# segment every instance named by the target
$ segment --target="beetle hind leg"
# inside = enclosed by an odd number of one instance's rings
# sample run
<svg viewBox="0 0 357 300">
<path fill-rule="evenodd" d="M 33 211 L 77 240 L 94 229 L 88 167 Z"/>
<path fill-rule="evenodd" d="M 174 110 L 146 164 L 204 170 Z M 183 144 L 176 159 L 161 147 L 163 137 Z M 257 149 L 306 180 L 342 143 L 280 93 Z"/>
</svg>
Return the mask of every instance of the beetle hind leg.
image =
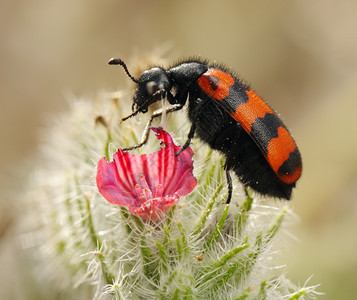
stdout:
<svg viewBox="0 0 357 300">
<path fill-rule="evenodd" d="M 226 165 L 224 167 L 226 173 L 226 177 L 228 188 L 228 195 L 225 203 L 228 204 L 230 203 L 232 196 L 233 191 L 233 187 L 232 178 L 229 172 L 230 172 Z"/>
</svg>

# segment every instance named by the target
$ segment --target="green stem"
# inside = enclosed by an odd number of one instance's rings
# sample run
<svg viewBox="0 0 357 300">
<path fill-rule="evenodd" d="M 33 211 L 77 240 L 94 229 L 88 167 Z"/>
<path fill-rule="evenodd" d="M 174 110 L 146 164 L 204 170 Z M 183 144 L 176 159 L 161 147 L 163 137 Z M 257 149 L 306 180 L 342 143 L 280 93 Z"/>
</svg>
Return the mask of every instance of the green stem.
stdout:
<svg viewBox="0 0 357 300">
<path fill-rule="evenodd" d="M 265 234 L 261 233 L 257 236 L 255 244 L 255 249 L 250 253 L 248 255 L 246 260 L 241 262 L 241 269 L 235 278 L 237 283 L 239 283 L 243 275 L 248 276 L 252 270 L 258 258 L 261 254 L 263 250 L 263 246 L 267 244 L 271 241 L 281 225 L 288 210 L 284 209 L 280 213 L 275 220 L 270 226 Z"/>
<path fill-rule="evenodd" d="M 181 239 L 177 239 L 178 246 L 177 250 L 179 251 L 179 247 L 180 247 L 181 253 L 179 253 L 179 260 L 181 260 L 184 256 L 187 257 L 190 252 L 190 248 L 188 244 L 186 231 L 185 230 L 182 225 L 180 221 L 179 223 L 178 221 L 177 226 L 179 228 L 181 236 Z"/>
<path fill-rule="evenodd" d="M 174 270 L 163 285 L 162 289 L 159 292 L 159 298 L 163 300 L 166 299 L 167 299 L 167 295 L 166 295 L 170 285 L 171 285 L 173 281 L 176 277 L 178 274 L 177 268 L 176 270 Z"/>
<path fill-rule="evenodd" d="M 209 216 L 212 211 L 213 206 L 216 201 L 217 198 L 221 191 L 224 186 L 224 184 L 223 183 L 218 186 L 213 194 L 210 199 L 206 207 L 206 208 L 202 214 L 200 219 L 196 226 L 195 225 L 195 229 L 193 232 L 194 235 L 196 235 L 200 233 L 204 227 L 207 220 Z"/>
<path fill-rule="evenodd" d="M 247 287 L 243 294 L 234 299 L 235 300 L 243 300 L 248 298 L 250 294 L 251 288 L 252 287 L 248 287 L 248 289 Z"/>
<path fill-rule="evenodd" d="M 106 263 L 105 262 L 105 258 L 102 251 L 102 247 L 103 245 L 100 238 L 98 236 L 94 227 L 92 216 L 89 199 L 85 196 L 84 196 L 86 203 L 86 207 L 88 215 L 87 221 L 88 223 L 91 238 L 93 245 L 99 249 L 98 255 L 97 256 L 101 264 L 102 271 L 107 284 L 113 284 L 115 280 L 115 279 L 114 275 L 110 272 Z"/>
<path fill-rule="evenodd" d="M 221 234 L 226 218 L 228 214 L 229 209 L 229 205 L 228 203 L 225 207 L 221 217 L 219 221 L 215 227 L 212 233 L 208 239 L 204 246 L 205 249 L 211 248 L 213 244 L 215 244 L 218 240 Z"/>
<path fill-rule="evenodd" d="M 250 246 L 251 245 L 247 244 L 247 239 L 246 239 L 243 244 L 230 251 L 220 258 L 219 257 L 218 262 L 216 262 L 209 266 L 204 268 L 203 269 L 200 273 L 204 274 L 205 275 L 204 280 L 206 282 L 214 278 L 216 278 L 224 273 L 229 276 L 226 276 L 221 282 L 221 279 L 223 276 L 214 283 L 214 285 L 219 285 L 224 281 L 228 280 L 231 276 L 233 273 L 228 275 L 227 271 L 223 270 L 226 265 L 232 260 L 242 251 Z M 218 284 L 216 282 L 220 281 Z"/>
<path fill-rule="evenodd" d="M 121 206 L 119 206 L 120 211 L 125 225 L 126 231 L 128 235 L 132 232 L 132 228 L 130 226 L 128 222 L 129 222 L 130 215 L 129 215 L 128 211 L 125 207 Z"/>
<path fill-rule="evenodd" d="M 166 220 L 166 226 L 164 226 L 164 235 L 163 244 L 167 249 L 170 240 L 171 238 L 171 228 L 172 220 L 173 220 L 176 209 L 177 206 L 175 204 L 169 211 L 168 213 L 169 215 L 167 219 Z"/>
<path fill-rule="evenodd" d="M 261 284 L 260 286 L 260 290 L 258 295 L 257 300 L 263 300 L 267 298 L 267 283 L 265 279 Z"/>
<path fill-rule="evenodd" d="M 266 240 L 265 243 L 270 242 L 275 235 L 276 233 L 279 229 L 287 213 L 287 209 L 285 207 L 277 217 L 275 221 L 269 228 L 265 236 Z"/>
<path fill-rule="evenodd" d="M 247 196 L 244 202 L 243 203 L 240 207 L 241 208 L 241 212 L 242 213 L 238 214 L 237 220 L 238 226 L 238 235 L 240 236 L 245 225 L 248 219 L 248 212 L 251 210 L 253 202 L 253 198 L 252 198 L 250 193 L 248 192 L 247 191 Z"/>
<path fill-rule="evenodd" d="M 300 299 L 300 297 L 302 297 L 305 293 L 306 295 L 307 290 L 306 289 L 302 289 L 296 292 L 287 299 L 292 300 Z"/>
<path fill-rule="evenodd" d="M 110 273 L 107 266 L 105 262 L 105 258 L 102 252 L 101 253 L 103 244 L 98 236 L 94 227 L 92 215 L 90 205 L 90 201 L 80 188 L 79 185 L 79 181 L 77 176 L 74 176 L 75 183 L 77 188 L 78 197 L 77 199 L 78 209 L 81 214 L 82 224 L 83 227 L 86 228 L 88 227 L 92 244 L 95 248 L 99 249 L 97 256 L 101 264 L 103 275 L 107 283 L 107 284 L 111 284 L 115 281 L 115 277 Z M 84 209 L 81 199 L 83 197 L 85 204 L 86 215 L 83 213 Z"/>
<path fill-rule="evenodd" d="M 142 260 L 143 268 L 143 272 L 145 276 L 149 279 L 154 279 L 155 281 L 154 275 L 155 269 L 153 265 L 153 257 L 150 249 L 147 244 L 146 239 L 145 233 L 143 232 L 139 235 L 141 235 L 140 244 L 140 251 Z"/>
<path fill-rule="evenodd" d="M 160 242 L 156 241 L 154 241 L 158 249 L 159 256 L 161 260 L 161 264 L 163 268 L 163 269 L 166 273 L 168 269 L 168 256 L 165 248 Z"/>
<path fill-rule="evenodd" d="M 109 131 L 108 129 L 107 137 L 107 141 L 105 145 L 105 156 L 107 161 L 110 161 L 111 160 L 110 153 L 110 143 L 112 142 L 112 138 L 109 132 Z"/>
<path fill-rule="evenodd" d="M 172 299 L 195 299 L 194 296 L 195 295 L 193 289 L 192 291 L 193 284 L 194 286 L 193 279 L 190 275 L 186 274 L 179 274 L 184 277 L 185 277 L 183 281 L 179 280 L 178 286 L 177 284 Z M 187 277 L 190 281 L 190 283 L 188 284 L 184 283 L 184 284 L 181 283 L 186 282 L 187 282 Z"/>
</svg>

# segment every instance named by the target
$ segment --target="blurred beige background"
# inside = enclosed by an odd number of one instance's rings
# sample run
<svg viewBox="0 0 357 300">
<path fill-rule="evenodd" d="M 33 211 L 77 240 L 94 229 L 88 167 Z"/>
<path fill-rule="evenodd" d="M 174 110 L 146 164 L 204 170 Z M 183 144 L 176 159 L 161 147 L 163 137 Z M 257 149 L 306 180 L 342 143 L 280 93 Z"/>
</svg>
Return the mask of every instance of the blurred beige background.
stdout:
<svg viewBox="0 0 357 300">
<path fill-rule="evenodd" d="M 326 293 L 323 299 L 352 299 L 355 294 L 357 281 L 357 132 L 356 128 L 357 94 L 357 1 L 312 0 L 200 1 L 84 1 L 13 0 L 0 2 L 0 138 L 1 142 L 0 153 L 1 182 L 0 199 L 0 299 L 50 299 L 41 293 L 41 287 L 34 281 L 18 246 L 19 242 L 14 232 L 21 211 L 20 196 L 13 191 L 20 190 L 28 173 L 28 162 L 36 151 L 38 140 L 38 129 L 45 126 L 48 114 L 68 110 L 68 104 L 65 95 L 69 92 L 77 96 L 94 96 L 102 90 L 111 91 L 127 85 L 128 80 L 122 71 L 107 65 L 108 58 L 118 56 L 129 61 L 133 54 L 144 55 L 159 47 L 173 44 L 172 61 L 183 56 L 200 55 L 226 64 L 251 83 L 255 90 L 279 112 L 295 137 L 303 156 L 304 170 L 293 200 L 295 211 L 302 221 L 290 229 L 299 241 L 290 240 L 282 251 L 282 262 L 288 263 L 288 275 L 293 281 L 301 283 L 313 273 L 309 284 L 322 284 L 318 290 Z"/>
</svg>

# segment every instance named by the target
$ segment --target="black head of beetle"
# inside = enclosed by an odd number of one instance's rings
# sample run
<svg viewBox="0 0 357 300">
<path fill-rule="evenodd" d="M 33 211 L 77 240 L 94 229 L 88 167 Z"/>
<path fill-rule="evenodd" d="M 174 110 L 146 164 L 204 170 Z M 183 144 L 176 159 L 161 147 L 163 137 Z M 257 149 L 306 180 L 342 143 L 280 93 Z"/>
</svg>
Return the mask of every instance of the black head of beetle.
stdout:
<svg viewBox="0 0 357 300">
<path fill-rule="evenodd" d="M 164 69 L 158 67 L 154 67 L 150 69 L 145 71 L 140 75 L 139 79 L 137 79 L 130 74 L 125 63 L 121 59 L 117 58 L 113 58 L 109 60 L 108 64 L 115 65 L 121 65 L 124 69 L 127 74 L 134 82 L 138 84 L 135 94 L 133 98 L 133 104 L 132 106 L 133 114 L 128 117 L 130 117 L 140 112 L 145 113 L 148 111 L 148 107 L 152 104 L 166 97 L 168 92 L 170 92 L 172 85 L 169 77 L 167 73 Z"/>
<path fill-rule="evenodd" d="M 135 94 L 133 98 L 134 104 L 133 109 L 144 113 L 148 111 L 148 106 L 166 97 L 167 93 L 171 90 L 172 86 L 171 82 L 165 70 L 155 67 L 150 69 L 143 72 L 140 76 L 138 80 L 138 86 L 136 90 Z"/>
</svg>

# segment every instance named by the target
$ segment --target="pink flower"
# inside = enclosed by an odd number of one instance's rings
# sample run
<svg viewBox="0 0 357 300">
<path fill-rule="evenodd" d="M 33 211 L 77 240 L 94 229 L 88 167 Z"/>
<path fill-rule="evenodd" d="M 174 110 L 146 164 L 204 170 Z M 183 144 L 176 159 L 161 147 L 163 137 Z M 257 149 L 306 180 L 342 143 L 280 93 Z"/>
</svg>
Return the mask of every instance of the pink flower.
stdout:
<svg viewBox="0 0 357 300">
<path fill-rule="evenodd" d="M 137 215 L 144 219 L 156 219 L 178 201 L 180 197 L 188 194 L 194 189 L 197 184 L 197 179 L 192 175 L 193 165 L 192 157 L 193 152 L 190 147 L 182 151 L 176 158 L 175 154 L 181 147 L 174 144 L 170 135 L 164 130 L 157 128 L 151 128 L 155 133 L 157 138 L 162 140 L 163 147 L 159 151 L 152 154 L 135 155 L 125 152 L 120 149 L 114 155 L 113 162 L 108 162 L 104 156 L 98 163 L 96 180 L 98 189 L 102 196 L 111 203 L 126 206 L 132 214 Z"/>
</svg>

